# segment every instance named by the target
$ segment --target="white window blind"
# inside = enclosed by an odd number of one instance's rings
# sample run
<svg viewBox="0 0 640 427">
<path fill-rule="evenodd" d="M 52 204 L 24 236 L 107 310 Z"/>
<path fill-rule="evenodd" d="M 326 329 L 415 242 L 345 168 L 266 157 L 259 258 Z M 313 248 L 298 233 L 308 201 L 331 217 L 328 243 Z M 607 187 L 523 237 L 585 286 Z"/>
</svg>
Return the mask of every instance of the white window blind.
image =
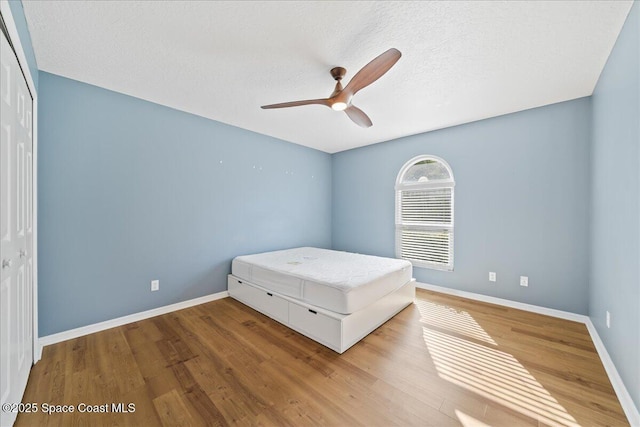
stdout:
<svg viewBox="0 0 640 427">
<path fill-rule="evenodd" d="M 396 256 L 410 261 L 416 266 L 448 270 L 453 270 L 453 209 L 454 181 L 450 168 L 443 160 L 430 156 L 420 156 L 409 161 L 401 170 L 396 185 Z"/>
<path fill-rule="evenodd" d="M 452 188 L 439 188 L 441 189 L 423 190 L 416 191 L 412 190 L 400 191 L 401 195 L 401 215 L 404 223 L 414 222 L 421 224 L 451 224 L 452 212 L 452 206 L 451 202 Z"/>
</svg>

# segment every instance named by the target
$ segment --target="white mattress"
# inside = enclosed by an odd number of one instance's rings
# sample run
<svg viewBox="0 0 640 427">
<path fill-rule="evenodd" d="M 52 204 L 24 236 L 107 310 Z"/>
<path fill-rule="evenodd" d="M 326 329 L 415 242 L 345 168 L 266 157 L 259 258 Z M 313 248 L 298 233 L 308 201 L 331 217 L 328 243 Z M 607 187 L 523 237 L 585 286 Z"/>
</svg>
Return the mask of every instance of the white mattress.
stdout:
<svg viewBox="0 0 640 427">
<path fill-rule="evenodd" d="M 410 262 L 402 260 L 337 251 L 308 247 L 298 248 L 236 257 L 232 263 L 232 274 L 239 278 L 273 291 L 337 313 L 350 314 L 365 307 L 402 286 L 412 278 L 412 266 Z"/>
</svg>

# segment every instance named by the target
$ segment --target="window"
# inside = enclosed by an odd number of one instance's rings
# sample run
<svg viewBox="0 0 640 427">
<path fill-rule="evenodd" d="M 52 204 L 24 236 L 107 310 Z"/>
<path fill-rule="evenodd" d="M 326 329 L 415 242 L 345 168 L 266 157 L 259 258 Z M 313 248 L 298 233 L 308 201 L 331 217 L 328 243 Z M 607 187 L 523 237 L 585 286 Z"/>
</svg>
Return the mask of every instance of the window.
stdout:
<svg viewBox="0 0 640 427">
<path fill-rule="evenodd" d="M 398 175 L 396 182 L 396 257 L 411 261 L 414 266 L 453 271 L 454 196 L 454 179 L 450 166 L 443 160 L 433 156 L 422 155 L 412 159 L 403 166 Z"/>
</svg>

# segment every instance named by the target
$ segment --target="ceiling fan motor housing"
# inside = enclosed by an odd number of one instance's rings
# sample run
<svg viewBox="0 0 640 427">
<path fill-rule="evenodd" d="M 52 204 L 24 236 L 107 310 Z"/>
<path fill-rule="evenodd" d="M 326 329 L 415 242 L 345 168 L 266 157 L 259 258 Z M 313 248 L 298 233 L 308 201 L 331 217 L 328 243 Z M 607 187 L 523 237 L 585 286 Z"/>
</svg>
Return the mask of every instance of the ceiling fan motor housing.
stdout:
<svg viewBox="0 0 640 427">
<path fill-rule="evenodd" d="M 335 79 L 333 80 L 339 81 L 343 78 L 346 73 L 346 69 L 342 67 L 335 67 L 330 70 L 331 75 Z"/>
</svg>

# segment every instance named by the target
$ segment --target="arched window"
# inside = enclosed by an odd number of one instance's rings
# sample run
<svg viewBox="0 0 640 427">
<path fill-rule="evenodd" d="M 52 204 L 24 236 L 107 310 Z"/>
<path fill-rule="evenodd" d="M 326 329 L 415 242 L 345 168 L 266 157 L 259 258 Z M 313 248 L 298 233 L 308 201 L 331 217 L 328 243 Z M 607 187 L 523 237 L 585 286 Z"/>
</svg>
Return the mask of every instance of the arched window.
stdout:
<svg viewBox="0 0 640 427">
<path fill-rule="evenodd" d="M 411 261 L 414 266 L 430 268 L 453 271 L 454 200 L 454 189 L 455 183 L 451 167 L 443 160 L 435 156 L 421 155 L 410 160 L 401 168 L 396 181 L 396 257 Z"/>
</svg>

